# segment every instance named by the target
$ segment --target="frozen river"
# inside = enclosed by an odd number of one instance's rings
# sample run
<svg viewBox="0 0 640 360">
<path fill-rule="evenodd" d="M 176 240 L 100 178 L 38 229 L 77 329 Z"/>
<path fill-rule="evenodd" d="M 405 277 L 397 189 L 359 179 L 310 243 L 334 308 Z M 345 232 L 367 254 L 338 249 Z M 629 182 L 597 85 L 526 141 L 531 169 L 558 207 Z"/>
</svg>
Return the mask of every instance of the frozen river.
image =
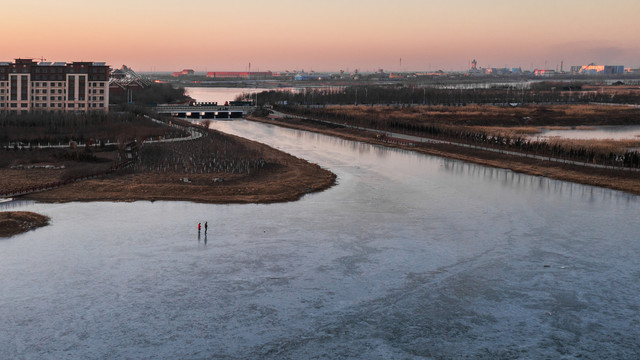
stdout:
<svg viewBox="0 0 640 360">
<path fill-rule="evenodd" d="M 530 137 L 534 138 L 539 137 L 545 139 L 551 139 L 555 138 L 566 139 L 578 139 L 585 140 L 589 139 L 602 140 L 606 139 L 619 140 L 640 140 L 640 126 L 636 125 L 627 125 L 625 126 L 600 126 L 590 127 L 586 129 L 566 129 L 544 130 L 541 133 Z"/>
<path fill-rule="evenodd" d="M 334 359 L 549 358 L 618 359 L 639 357 L 640 285 L 639 198 L 619 192 L 512 173 L 507 171 L 243 121 L 214 122 L 214 127 L 260 141 L 322 165 L 338 174 L 338 185 L 322 193 L 312 194 L 297 202 L 265 205 L 212 205 L 177 202 L 35 204 L 24 203 L 5 205 L 2 209 L 38 211 L 51 217 L 53 225 L 0 242 L 0 348 L 5 359 L 133 358 L 138 359 Z M 198 239 L 196 223 L 209 222 L 209 234 Z"/>
</svg>

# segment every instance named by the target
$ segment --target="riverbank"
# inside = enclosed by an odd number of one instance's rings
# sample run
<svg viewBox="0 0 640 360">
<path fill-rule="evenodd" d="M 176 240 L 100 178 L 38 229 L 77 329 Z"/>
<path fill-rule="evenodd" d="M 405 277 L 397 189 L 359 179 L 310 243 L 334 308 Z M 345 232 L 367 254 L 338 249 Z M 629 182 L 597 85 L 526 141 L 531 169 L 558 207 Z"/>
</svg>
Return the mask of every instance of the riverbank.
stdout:
<svg viewBox="0 0 640 360">
<path fill-rule="evenodd" d="M 309 193 L 325 190 L 335 184 L 335 174 L 316 165 L 283 153 L 277 155 L 280 162 L 248 174 L 211 173 L 209 174 L 184 174 L 175 172 L 161 173 L 148 172 L 119 175 L 101 179 L 86 180 L 48 191 L 28 195 L 23 198 L 44 202 L 97 201 L 188 201 L 204 203 L 268 203 L 294 201 Z"/>
<path fill-rule="evenodd" d="M 382 142 L 376 138 L 376 133 L 370 131 L 334 126 L 329 124 L 293 118 L 266 118 L 251 116 L 247 120 L 262 122 L 280 126 L 321 133 L 346 139 L 399 148 L 422 153 L 466 161 L 482 165 L 506 169 L 531 175 L 548 177 L 553 179 L 573 182 L 588 185 L 598 186 L 640 195 L 640 175 L 636 172 L 621 170 L 601 169 L 534 159 L 530 158 L 474 149 L 447 144 L 433 143 L 406 144 Z"/>
<path fill-rule="evenodd" d="M 200 128 L 206 135 L 199 139 L 180 142 L 144 144 L 140 150 L 141 158 L 134 166 L 107 175 L 74 182 L 46 191 L 31 193 L 20 198 L 43 202 L 170 200 L 209 203 L 266 203 L 294 201 L 309 193 L 325 190 L 335 184 L 336 175 L 321 167 L 259 143 L 238 137 Z M 36 150 L 26 152 L 16 151 L 12 158 L 20 164 L 8 163 L 4 168 L 0 168 L 1 184 L 8 189 L 54 183 L 73 174 L 97 173 L 105 166 L 104 162 L 56 162 L 58 158 L 51 156 L 44 156 Z M 19 166 L 23 164 L 33 164 L 34 159 L 46 162 L 46 166 L 39 165 Z"/>
<path fill-rule="evenodd" d="M 50 219 L 46 216 L 31 212 L 18 211 L 16 212 L 0 212 L 0 238 L 5 237 L 9 237 L 48 225 Z"/>
</svg>

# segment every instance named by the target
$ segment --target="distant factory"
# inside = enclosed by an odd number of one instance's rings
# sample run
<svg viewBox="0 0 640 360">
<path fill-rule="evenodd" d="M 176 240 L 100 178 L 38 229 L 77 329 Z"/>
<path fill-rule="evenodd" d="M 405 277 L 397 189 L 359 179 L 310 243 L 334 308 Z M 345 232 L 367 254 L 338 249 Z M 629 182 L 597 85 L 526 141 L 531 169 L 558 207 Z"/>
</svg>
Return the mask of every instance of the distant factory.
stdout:
<svg viewBox="0 0 640 360">
<path fill-rule="evenodd" d="M 621 65 L 597 65 L 593 63 L 588 65 L 578 66 L 571 66 L 571 74 L 599 75 L 610 75 L 621 74 L 625 73 L 625 68 Z"/>
<path fill-rule="evenodd" d="M 271 71 L 261 72 L 254 72 L 256 71 L 248 72 L 239 72 L 218 71 L 214 72 L 207 72 L 206 76 L 207 78 L 222 79 L 265 79 L 273 77 L 275 75 Z"/>
<path fill-rule="evenodd" d="M 173 72 L 172 75 L 173 77 L 190 76 L 195 75 L 195 71 L 191 69 L 184 69 L 180 72 Z"/>
<path fill-rule="evenodd" d="M 597 65 L 593 63 L 587 65 L 575 66 L 571 66 L 570 72 L 564 71 L 562 61 L 556 69 L 534 69 L 530 71 L 519 68 L 482 68 L 477 66 L 478 62 L 474 59 L 471 63 L 471 67 L 467 72 L 468 75 L 476 76 L 483 75 L 496 75 L 500 76 L 509 75 L 532 75 L 538 77 L 551 77 L 564 74 L 581 75 L 619 75 L 627 73 L 636 73 L 636 69 L 625 69 L 625 67 L 621 65 Z"/>
</svg>

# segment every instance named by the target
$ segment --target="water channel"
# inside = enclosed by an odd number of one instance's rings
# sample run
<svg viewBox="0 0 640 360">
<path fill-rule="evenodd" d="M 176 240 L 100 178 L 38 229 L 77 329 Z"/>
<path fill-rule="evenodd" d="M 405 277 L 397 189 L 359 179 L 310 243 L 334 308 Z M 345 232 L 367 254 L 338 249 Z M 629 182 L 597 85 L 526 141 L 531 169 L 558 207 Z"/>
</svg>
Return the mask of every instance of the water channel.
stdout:
<svg viewBox="0 0 640 360">
<path fill-rule="evenodd" d="M 318 358 L 407 359 L 430 358 L 632 358 L 640 355 L 637 330 L 640 324 L 639 198 L 620 192 L 552 180 L 309 133 L 242 121 L 214 121 L 215 128 L 261 141 L 324 166 L 338 175 L 338 185 L 324 192 L 308 195 L 298 202 L 264 205 L 209 205 L 184 202 L 80 203 L 57 204 L 13 203 L 1 205 L 3 209 L 36 211 L 52 217 L 52 225 L 0 242 L 0 348 L 6 358 L 40 359 L 99 358 L 173 359 L 177 358 L 284 359 Z M 209 221 L 209 234 L 198 237 L 196 223 Z"/>
<path fill-rule="evenodd" d="M 0 204 L 0 210 L 30 210 L 51 216 L 52 225 L 0 242 L 0 347 L 3 359 L 135 358 L 140 359 L 300 359 L 313 358 L 410 359 L 433 358 L 637 358 L 640 354 L 637 338 L 640 319 L 639 227 L 640 198 L 620 192 L 551 180 L 429 156 L 239 120 L 213 122 L 212 127 L 257 140 L 324 166 L 338 175 L 338 186 L 291 203 L 263 205 L 212 205 L 183 202 L 86 203 L 46 204 L 15 202 Z M 233 99 L 218 98 L 204 90 L 198 101 L 224 101 Z M 196 223 L 209 222 L 209 232 L 198 235 Z"/>
<path fill-rule="evenodd" d="M 584 129 L 579 128 L 575 129 L 558 129 L 544 130 L 535 136 L 544 139 L 552 139 L 556 138 L 561 139 L 576 139 L 585 140 L 589 139 L 600 140 L 610 139 L 615 140 L 640 140 L 640 125 L 621 125 L 617 126 L 613 126 L 595 126 Z"/>
</svg>

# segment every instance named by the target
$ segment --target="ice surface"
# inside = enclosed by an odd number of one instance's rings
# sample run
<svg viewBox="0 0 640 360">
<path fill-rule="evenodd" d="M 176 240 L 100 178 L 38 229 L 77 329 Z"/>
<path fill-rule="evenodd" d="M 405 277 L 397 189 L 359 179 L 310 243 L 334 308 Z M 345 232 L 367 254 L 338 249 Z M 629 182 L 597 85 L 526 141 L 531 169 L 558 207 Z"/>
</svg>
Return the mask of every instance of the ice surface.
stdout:
<svg viewBox="0 0 640 360">
<path fill-rule="evenodd" d="M 52 225 L 0 242 L 0 348 L 5 358 L 32 359 L 109 358 L 163 359 L 303 359 L 526 358 L 635 358 L 639 356 L 640 301 L 638 237 L 640 206 L 637 196 L 337 139 L 320 135 L 239 121 L 214 123 L 218 128 L 260 140 L 337 172 L 339 185 L 321 193 L 309 195 L 297 202 L 265 205 L 211 205 L 182 202 L 92 203 L 51 204 L 13 203 L 1 209 L 36 211 L 52 217 Z M 198 240 L 197 222 L 209 221 L 209 233 Z"/>
</svg>

